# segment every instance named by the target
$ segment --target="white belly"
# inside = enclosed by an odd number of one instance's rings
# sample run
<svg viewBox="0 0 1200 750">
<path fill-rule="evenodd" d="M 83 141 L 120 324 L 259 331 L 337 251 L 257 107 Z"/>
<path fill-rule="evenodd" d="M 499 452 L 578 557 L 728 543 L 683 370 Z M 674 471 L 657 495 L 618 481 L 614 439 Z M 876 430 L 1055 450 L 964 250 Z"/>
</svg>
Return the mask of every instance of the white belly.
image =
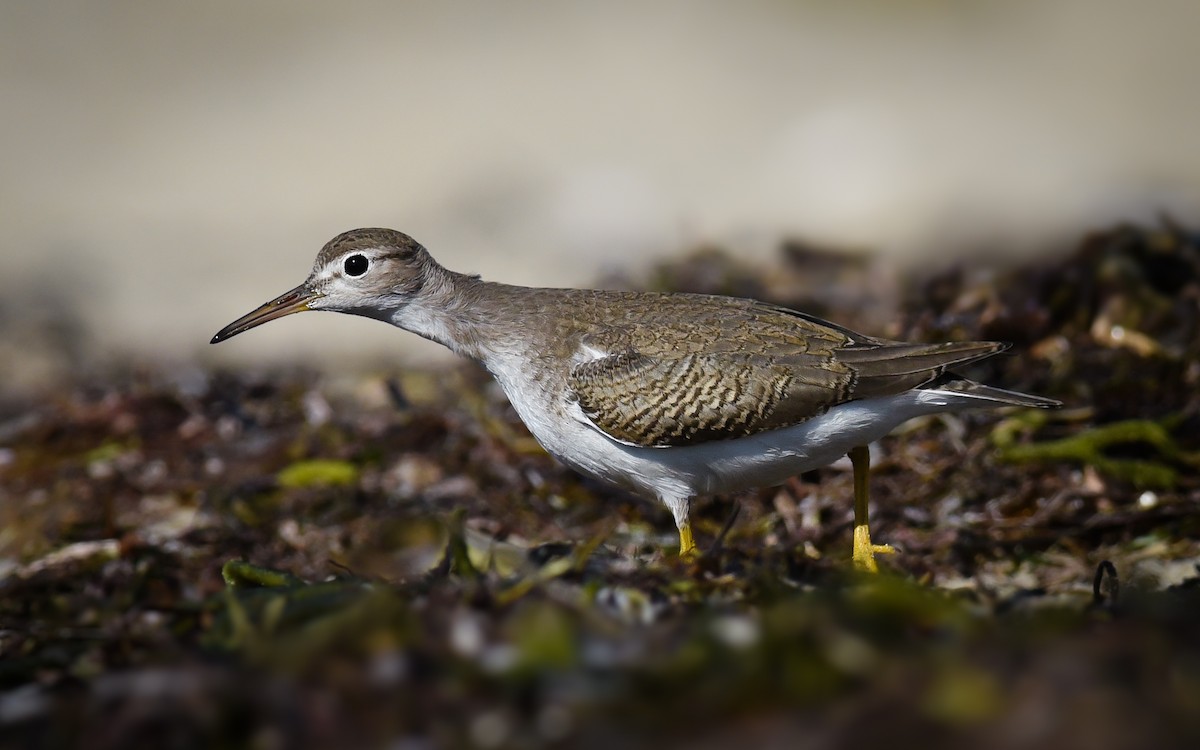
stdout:
<svg viewBox="0 0 1200 750">
<path fill-rule="evenodd" d="M 665 499 L 728 492 L 783 483 L 789 477 L 834 462 L 854 447 L 878 440 L 904 421 L 925 414 L 992 406 L 951 392 L 915 389 L 895 396 L 846 403 L 798 425 L 735 439 L 681 447 L 649 448 L 625 445 L 604 435 L 581 414 L 573 412 L 570 419 L 555 419 L 547 407 L 548 395 L 529 388 L 513 388 L 501 378 L 501 383 L 522 420 L 547 451 L 574 469 L 649 496 Z"/>
</svg>

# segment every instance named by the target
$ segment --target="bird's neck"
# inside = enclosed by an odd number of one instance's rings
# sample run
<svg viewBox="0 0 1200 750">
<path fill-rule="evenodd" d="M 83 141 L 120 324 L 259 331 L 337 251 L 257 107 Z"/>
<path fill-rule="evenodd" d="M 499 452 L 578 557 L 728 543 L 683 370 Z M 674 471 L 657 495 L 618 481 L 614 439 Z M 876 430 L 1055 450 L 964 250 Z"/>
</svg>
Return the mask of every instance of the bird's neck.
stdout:
<svg viewBox="0 0 1200 750">
<path fill-rule="evenodd" d="M 438 266 L 430 270 L 419 293 L 409 304 L 395 312 L 390 320 L 394 325 L 446 346 L 457 354 L 485 362 L 496 347 L 504 345 L 503 331 L 497 325 L 502 314 L 496 297 L 501 296 L 505 285 L 482 281 L 478 277 L 457 273 Z"/>
</svg>

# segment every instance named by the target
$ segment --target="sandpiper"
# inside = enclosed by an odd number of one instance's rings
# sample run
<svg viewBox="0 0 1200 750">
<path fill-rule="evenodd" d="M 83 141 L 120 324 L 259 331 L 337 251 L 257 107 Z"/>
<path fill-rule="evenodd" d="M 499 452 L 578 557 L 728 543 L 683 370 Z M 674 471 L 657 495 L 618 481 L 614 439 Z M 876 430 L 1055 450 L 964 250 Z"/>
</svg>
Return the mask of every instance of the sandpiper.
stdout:
<svg viewBox="0 0 1200 750">
<path fill-rule="evenodd" d="M 677 293 L 652 293 L 521 287 L 486 281 L 442 268 L 412 237 L 392 229 L 366 228 L 342 233 L 322 248 L 306 281 L 223 328 L 211 339 L 214 344 L 274 319 L 305 310 L 329 310 L 379 319 L 437 342 L 478 361 L 491 372 L 534 437 L 552 455 L 574 469 L 662 501 L 671 510 L 678 528 L 681 555 L 696 551 L 688 517 L 691 497 L 771 485 L 849 454 L 854 470 L 854 523 L 852 560 L 858 569 L 876 571 L 875 554 L 894 551 L 871 541 L 868 523 L 869 445 L 906 420 L 925 414 L 1007 406 L 1050 408 L 1058 401 L 982 385 L 947 371 L 1007 349 L 1003 342 L 907 343 L 873 338 L 791 309 L 743 298 Z"/>
</svg>

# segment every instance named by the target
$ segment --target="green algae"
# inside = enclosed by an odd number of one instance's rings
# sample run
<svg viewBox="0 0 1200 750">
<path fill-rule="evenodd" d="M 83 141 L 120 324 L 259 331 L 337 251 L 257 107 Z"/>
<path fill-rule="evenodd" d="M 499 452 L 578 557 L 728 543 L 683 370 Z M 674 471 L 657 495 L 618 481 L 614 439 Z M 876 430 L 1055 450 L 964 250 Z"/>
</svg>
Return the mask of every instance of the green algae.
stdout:
<svg viewBox="0 0 1200 750">
<path fill-rule="evenodd" d="M 1177 485 L 1180 464 L 1196 466 L 1196 457 L 1183 451 L 1172 436 L 1167 423 L 1142 419 L 1118 422 L 1091 428 L 1061 439 L 1025 444 L 1015 443 L 1012 438 L 1012 430 L 1008 429 L 992 438 L 998 445 L 998 456 L 1001 460 L 1016 463 L 1032 463 L 1073 462 L 1091 466 L 1109 477 L 1126 481 L 1141 489 L 1171 489 Z M 1110 455 L 1109 451 L 1118 448 L 1138 447 L 1148 455 L 1143 458 L 1129 458 Z"/>
<path fill-rule="evenodd" d="M 347 461 L 330 459 L 310 459 L 295 462 L 279 472 L 276 478 L 281 487 L 298 489 L 318 487 L 352 486 L 359 478 L 359 469 L 353 464 Z"/>
</svg>

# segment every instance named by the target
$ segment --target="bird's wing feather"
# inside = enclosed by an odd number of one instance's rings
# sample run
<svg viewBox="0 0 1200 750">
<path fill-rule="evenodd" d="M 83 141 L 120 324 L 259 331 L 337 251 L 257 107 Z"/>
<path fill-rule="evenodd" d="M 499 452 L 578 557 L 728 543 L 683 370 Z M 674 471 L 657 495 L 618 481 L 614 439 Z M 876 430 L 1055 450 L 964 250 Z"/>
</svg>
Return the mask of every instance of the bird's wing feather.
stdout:
<svg viewBox="0 0 1200 750">
<path fill-rule="evenodd" d="M 631 350 L 580 364 L 571 372 L 570 385 L 584 414 L 598 428 L 618 441 L 641 446 L 678 446 L 736 437 L 801 421 L 822 412 L 838 400 L 850 381 L 848 372 L 814 366 L 804 367 L 777 365 L 764 358 L 735 354 L 687 354 L 680 357 L 650 357 Z"/>
<path fill-rule="evenodd" d="M 589 354 L 573 367 L 567 383 L 587 420 L 607 435 L 626 444 L 648 447 L 680 446 L 739 437 L 800 423 L 846 401 L 894 394 L 935 381 L 950 366 L 989 356 L 1005 347 L 995 342 L 910 344 L 873 339 L 784 308 L 761 306 L 723 309 L 719 327 L 672 315 L 679 324 L 628 322 L 595 330 L 582 337 L 581 348 Z"/>
</svg>

